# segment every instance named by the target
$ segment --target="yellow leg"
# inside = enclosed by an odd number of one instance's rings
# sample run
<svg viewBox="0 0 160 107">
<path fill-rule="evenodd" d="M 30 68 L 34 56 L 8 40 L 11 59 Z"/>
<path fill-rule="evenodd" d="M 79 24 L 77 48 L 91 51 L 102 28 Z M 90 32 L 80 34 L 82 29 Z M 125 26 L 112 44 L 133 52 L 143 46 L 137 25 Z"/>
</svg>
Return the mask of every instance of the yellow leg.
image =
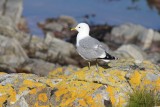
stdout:
<svg viewBox="0 0 160 107">
<path fill-rule="evenodd" d="M 96 60 L 96 66 L 97 71 L 98 73 L 99 69 L 97 58 Z"/>
<path fill-rule="evenodd" d="M 90 62 L 88 62 L 88 70 L 90 70 Z"/>
</svg>

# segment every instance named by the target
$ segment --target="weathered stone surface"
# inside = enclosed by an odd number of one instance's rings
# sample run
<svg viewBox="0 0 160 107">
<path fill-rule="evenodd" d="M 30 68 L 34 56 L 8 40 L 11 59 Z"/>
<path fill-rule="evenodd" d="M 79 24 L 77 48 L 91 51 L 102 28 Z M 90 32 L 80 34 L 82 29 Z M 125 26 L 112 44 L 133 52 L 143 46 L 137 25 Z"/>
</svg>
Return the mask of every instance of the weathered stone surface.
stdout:
<svg viewBox="0 0 160 107">
<path fill-rule="evenodd" d="M 74 66 L 69 65 L 71 66 L 58 67 L 51 72 L 49 73 L 48 77 L 50 78 L 54 78 L 54 79 L 58 78 L 62 79 L 66 79 L 71 75 L 76 72 L 78 72 L 79 68 Z"/>
<path fill-rule="evenodd" d="M 52 63 L 46 62 L 42 60 L 38 59 L 29 59 L 29 60 L 24 62 L 19 68 L 18 70 L 17 68 L 17 73 L 19 69 L 19 72 L 23 72 L 23 71 L 28 73 L 32 73 L 37 75 L 40 76 L 47 76 L 49 72 L 54 71 L 52 70 L 57 69 L 55 68 L 59 66 L 57 65 Z"/>
<path fill-rule="evenodd" d="M 45 105 L 45 106 L 50 105 L 49 99 L 50 99 L 52 87 L 54 86 L 54 80 L 50 79 L 42 78 L 43 77 L 38 77 L 35 75 L 29 74 L 31 75 L 23 74 L 1 74 L 0 77 L 2 78 L 0 84 L 0 105 L 3 106 L 16 107 L 20 107 L 29 106 L 27 107 L 33 106 L 37 106 L 37 107 Z M 3 78 L 4 77 L 6 78 Z M 13 80 L 10 80 L 11 79 Z"/>
<path fill-rule="evenodd" d="M 70 26 L 76 25 L 77 23 L 77 22 L 73 17 L 69 16 L 67 16 L 61 15 L 59 18 L 59 20 L 66 23 Z M 67 26 L 66 25 L 66 27 L 67 27 Z"/>
<path fill-rule="evenodd" d="M 89 71 L 87 67 L 78 70 L 74 69 L 70 69 L 70 67 L 62 68 L 58 68 L 50 73 L 47 78 L 41 77 L 31 74 L 12 74 L 0 73 L 0 106 L 21 107 L 28 107 L 33 106 L 38 107 L 42 106 L 53 107 L 53 106 L 70 107 L 76 106 L 77 107 L 91 107 L 120 106 L 126 106 L 128 98 L 128 93 L 133 91 L 135 89 L 144 89 L 160 91 L 160 68 L 157 66 L 147 61 L 142 62 L 141 64 L 137 65 L 131 60 L 119 60 L 109 63 L 110 68 L 105 68 L 99 67 L 99 72 L 96 71 L 95 67 L 93 65 Z"/>
<path fill-rule="evenodd" d="M 160 53 L 156 52 L 152 53 L 151 52 L 148 56 L 147 54 L 147 59 L 154 63 L 160 63 Z"/>
<path fill-rule="evenodd" d="M 57 52 L 58 52 L 62 55 L 66 56 L 70 56 L 72 54 L 76 53 L 76 51 L 75 47 L 71 44 L 59 39 L 55 38 L 56 37 L 51 37 L 50 35 L 50 38 L 48 34 L 46 40 L 46 42 L 45 43 L 49 46 L 51 47 L 49 48 Z M 52 41 L 47 40 L 49 39 Z M 48 41 L 50 42 L 47 42 Z"/>
<path fill-rule="evenodd" d="M 143 43 L 141 45 L 143 46 L 140 46 L 144 48 L 142 49 L 146 49 L 150 47 L 153 41 L 154 42 L 160 41 L 160 34 L 156 31 L 155 31 L 152 29 L 148 29 L 140 25 L 133 24 L 131 23 L 126 23 L 128 24 L 123 24 L 119 26 L 114 27 L 112 31 L 111 32 L 112 37 L 115 38 L 119 38 L 114 40 L 114 41 L 122 43 L 126 42 L 124 43 L 127 43 L 132 42 L 136 44 L 139 44 L 139 42 Z M 138 39 L 140 41 L 136 42 L 138 41 L 134 41 Z"/>
<path fill-rule="evenodd" d="M 14 29 L 14 27 L 15 29 L 14 24 L 10 17 L 2 16 L 0 14 L 0 20 L 1 24 L 0 22 L 0 27 L 2 27 L 10 29 Z"/>
<path fill-rule="evenodd" d="M 77 24 L 76 20 L 72 17 L 68 16 L 61 16 L 57 18 L 49 18 L 44 21 L 45 22 L 40 22 L 38 25 L 46 35 L 48 32 L 52 32 L 53 33 L 55 37 L 63 39 L 65 39 L 71 36 L 72 32 L 70 32 L 70 28 Z"/>
<path fill-rule="evenodd" d="M 146 30 L 146 31 L 141 33 L 138 37 L 139 40 L 144 44 L 143 47 L 144 50 L 150 48 L 151 45 L 153 40 L 154 35 L 154 31 L 151 29 L 150 29 Z"/>
<path fill-rule="evenodd" d="M 122 46 L 118 48 L 116 52 L 120 54 L 121 54 L 123 55 L 119 57 L 120 59 L 121 57 L 123 58 L 126 57 L 128 57 L 128 55 L 129 55 L 133 58 L 135 59 L 135 62 L 140 63 L 145 59 L 146 59 L 146 55 L 145 52 L 135 45 L 131 44 L 127 44 L 129 45 L 122 45 Z M 127 54 L 129 54 L 127 55 L 126 54 Z M 123 56 L 125 56 L 123 57 L 122 56 Z"/>
<path fill-rule="evenodd" d="M 0 3 L 0 14 L 4 13 L 3 12 L 3 8 L 5 1 L 6 0 L 1 0 Z"/>
<path fill-rule="evenodd" d="M 113 28 L 112 32 L 111 33 L 113 36 L 118 37 L 123 39 L 127 42 L 132 40 L 136 38 L 139 34 L 141 32 L 145 31 L 145 28 L 141 27 L 143 26 L 133 24 L 131 23 L 126 23 L 128 24 L 123 24 L 119 26 Z"/>
<path fill-rule="evenodd" d="M 1 57 L 0 55 L 0 63 L 3 64 L 4 64 L 16 67 L 17 66 L 24 62 L 24 61 L 28 59 L 28 57 L 23 49 L 17 40 L 13 38 L 12 40 L 12 38 L 8 38 L 6 37 L 0 36 L 0 51 L 1 49 L 0 53 Z"/>
<path fill-rule="evenodd" d="M 78 61 L 77 61 L 73 58 L 72 57 L 76 55 L 77 55 L 77 53 L 75 47 L 74 48 L 73 44 L 65 42 L 65 41 L 58 39 L 54 37 L 52 37 L 49 35 L 48 34 L 45 40 L 44 40 L 41 38 L 35 37 L 37 36 L 32 36 L 31 42 L 30 43 L 27 49 L 26 50 L 29 56 L 33 58 L 37 58 L 45 60 L 52 62 L 55 62 L 61 64 L 69 64 L 78 65 Z"/>
<path fill-rule="evenodd" d="M 0 16 L 0 23 L 1 21 L 0 26 L 0 32 L 1 36 L 9 37 L 10 38 L 14 38 L 19 41 L 20 41 L 20 43 L 22 46 L 23 47 L 27 45 L 28 45 L 29 39 L 30 39 L 30 35 L 22 32 L 18 30 L 17 26 L 14 24 L 10 17 L 2 16 Z"/>
<path fill-rule="evenodd" d="M 160 33 L 158 32 L 154 32 L 154 35 L 153 40 L 156 41 L 160 41 Z"/>
<path fill-rule="evenodd" d="M 11 18 L 13 22 L 18 23 L 20 19 L 22 14 L 23 9 L 22 5 L 23 7 L 23 0 L 1 0 L 0 5 L 0 15 L 6 16 Z"/>
<path fill-rule="evenodd" d="M 9 23 L 13 21 L 7 21 L 11 18 L 0 17 L 0 21 L 4 22 L 2 23 L 0 23 L 0 32 L 1 36 L 7 37 L 9 38 L 13 38 L 19 42 L 19 43 L 23 48 L 29 57 L 42 59 L 42 60 L 59 63 L 62 64 L 69 64 L 78 65 L 78 61 L 75 59 L 71 57 L 73 57 L 76 55 L 77 55 L 75 48 L 71 43 L 68 43 L 62 40 L 58 39 L 54 37 L 47 38 L 50 36 L 50 35 L 45 38 L 47 39 L 43 40 L 44 39 L 37 37 L 39 36 L 31 35 L 18 31 L 17 28 L 13 28 L 14 24 L 11 23 Z"/>
</svg>

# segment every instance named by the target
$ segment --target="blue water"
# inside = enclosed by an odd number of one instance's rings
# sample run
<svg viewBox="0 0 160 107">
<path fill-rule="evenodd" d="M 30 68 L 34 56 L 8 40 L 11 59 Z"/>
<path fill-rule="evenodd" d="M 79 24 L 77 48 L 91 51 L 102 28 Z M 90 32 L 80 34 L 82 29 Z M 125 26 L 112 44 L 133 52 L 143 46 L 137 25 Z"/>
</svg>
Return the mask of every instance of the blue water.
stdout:
<svg viewBox="0 0 160 107">
<path fill-rule="evenodd" d="M 124 23 L 131 22 L 136 24 L 140 24 L 148 28 L 159 29 L 160 29 L 160 15 L 158 14 L 158 10 L 154 9 L 150 9 L 147 4 L 146 0 L 140 0 L 137 2 L 131 2 L 134 0 L 24 0 L 24 10 L 23 15 L 27 18 L 31 31 L 33 34 L 42 35 L 41 29 L 40 31 L 37 26 L 37 22 L 42 21 L 43 21 L 47 18 L 53 17 L 57 17 L 61 15 L 66 15 L 73 16 L 78 22 L 82 22 L 84 20 L 82 16 L 86 15 L 87 14 L 94 14 L 97 15 L 89 20 L 91 23 L 98 24 L 102 24 L 106 23 L 110 25 L 118 25 Z"/>
</svg>

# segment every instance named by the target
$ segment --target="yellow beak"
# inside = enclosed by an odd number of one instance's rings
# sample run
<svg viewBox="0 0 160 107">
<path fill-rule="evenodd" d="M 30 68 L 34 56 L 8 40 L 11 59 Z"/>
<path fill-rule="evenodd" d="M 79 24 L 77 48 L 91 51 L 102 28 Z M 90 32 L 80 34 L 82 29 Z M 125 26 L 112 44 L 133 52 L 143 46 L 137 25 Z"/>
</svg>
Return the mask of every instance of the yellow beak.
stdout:
<svg viewBox="0 0 160 107">
<path fill-rule="evenodd" d="M 76 30 L 75 28 L 72 28 L 71 31 Z"/>
</svg>

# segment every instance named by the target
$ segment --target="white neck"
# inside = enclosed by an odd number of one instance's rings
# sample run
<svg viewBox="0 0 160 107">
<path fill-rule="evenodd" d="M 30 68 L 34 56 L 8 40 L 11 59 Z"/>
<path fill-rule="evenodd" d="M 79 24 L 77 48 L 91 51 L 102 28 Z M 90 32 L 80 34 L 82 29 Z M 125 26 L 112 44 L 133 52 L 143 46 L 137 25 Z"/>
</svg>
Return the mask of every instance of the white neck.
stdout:
<svg viewBox="0 0 160 107">
<path fill-rule="evenodd" d="M 77 46 L 79 46 L 79 41 L 89 36 L 89 32 L 79 32 L 77 35 L 77 37 L 76 42 L 77 40 L 76 45 Z"/>
</svg>

